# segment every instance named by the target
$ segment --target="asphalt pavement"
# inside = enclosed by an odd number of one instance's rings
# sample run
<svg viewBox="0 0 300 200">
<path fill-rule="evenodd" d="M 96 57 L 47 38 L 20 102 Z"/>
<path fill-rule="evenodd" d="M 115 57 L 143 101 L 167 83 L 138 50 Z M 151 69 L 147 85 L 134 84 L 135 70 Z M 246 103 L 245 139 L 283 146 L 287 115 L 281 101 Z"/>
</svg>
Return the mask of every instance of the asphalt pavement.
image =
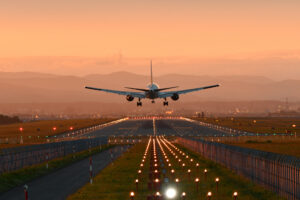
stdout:
<svg viewBox="0 0 300 200">
<path fill-rule="evenodd" d="M 155 119 L 154 122 L 156 126 L 156 135 L 179 136 L 222 136 L 228 134 L 221 131 L 204 126 L 202 126 L 197 123 L 192 122 L 180 119 Z M 153 119 L 138 119 L 136 120 L 127 120 L 114 125 L 105 127 L 87 134 L 87 136 L 146 136 L 153 135 Z"/>
<path fill-rule="evenodd" d="M 28 183 L 27 184 L 29 188 L 28 190 L 29 200 L 62 200 L 68 198 L 66 197 L 75 192 L 84 185 L 89 182 L 89 158 L 84 159 L 59 170 Z M 119 157 L 126 148 L 124 147 L 118 146 L 95 155 L 92 157 L 93 163 L 93 169 L 94 175 L 98 173 L 114 160 Z M 25 199 L 24 195 L 23 186 L 20 186 L 0 195 L 0 200 L 21 200 Z M 112 153 L 113 156 L 111 156 L 111 151 Z"/>
</svg>

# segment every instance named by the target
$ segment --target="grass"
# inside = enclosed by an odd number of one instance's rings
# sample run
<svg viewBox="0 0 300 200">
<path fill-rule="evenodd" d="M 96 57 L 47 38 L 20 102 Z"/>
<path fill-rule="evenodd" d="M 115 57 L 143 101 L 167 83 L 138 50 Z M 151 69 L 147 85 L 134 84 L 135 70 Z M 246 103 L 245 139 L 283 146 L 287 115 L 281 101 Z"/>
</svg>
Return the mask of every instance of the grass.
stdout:
<svg viewBox="0 0 300 200">
<path fill-rule="evenodd" d="M 200 165 L 199 170 L 200 173 L 197 173 L 197 170 L 195 164 L 191 167 L 192 173 L 191 177 L 199 177 L 202 183 L 200 187 L 201 188 L 200 192 L 196 193 L 195 188 L 195 183 L 191 183 L 191 181 L 188 181 L 186 173 L 180 175 L 184 181 L 183 184 L 183 189 L 189 195 L 189 199 L 204 199 L 208 191 L 211 191 L 213 194 L 213 199 L 226 200 L 231 200 L 233 192 L 236 191 L 239 193 L 239 199 L 248 200 L 280 200 L 284 198 L 282 198 L 272 192 L 265 189 L 240 176 L 216 163 L 213 162 L 202 157 L 197 153 L 189 150 L 182 146 L 177 145 L 180 149 L 189 154 L 190 158 L 192 157 L 194 159 L 194 163 L 199 162 Z M 220 177 L 219 189 L 216 193 L 216 185 L 214 181 L 216 177 Z M 204 174 L 202 173 L 204 169 L 208 169 L 207 177 L 207 181 L 205 181 Z M 176 171 L 181 169 L 182 167 L 178 166 Z"/>
<path fill-rule="evenodd" d="M 300 118 L 280 118 L 260 117 L 256 118 L 244 117 L 237 117 L 239 118 L 231 117 L 223 117 L 219 118 L 192 118 L 195 120 L 201 121 L 222 126 L 239 130 L 241 130 L 254 133 L 267 133 L 271 134 L 276 133 L 293 133 L 295 132 L 300 133 Z M 294 128 L 293 125 L 297 125 Z"/>
<path fill-rule="evenodd" d="M 91 151 L 88 150 L 80 152 L 74 154 L 75 156 L 73 159 L 73 154 L 68 155 L 64 157 L 55 159 L 54 159 L 48 162 L 49 166 L 47 170 L 46 167 L 46 163 L 42 163 L 37 165 L 35 165 L 11 172 L 2 174 L 0 176 L 0 193 L 4 192 L 10 189 L 35 179 L 39 177 L 50 173 L 62 168 L 75 162 L 83 159 L 112 147 L 112 145 L 102 145 L 104 146 L 92 148 Z"/>
<path fill-rule="evenodd" d="M 231 145 L 239 146 L 247 148 L 251 148 L 264 151 L 277 153 L 286 155 L 290 155 L 300 157 L 300 118 L 266 118 L 268 117 L 260 118 L 250 118 L 244 117 L 236 118 L 225 117 L 221 118 L 194 118 L 194 119 L 208 123 L 215 124 L 226 127 L 255 133 L 259 133 L 258 136 L 248 136 L 232 137 L 227 137 L 219 138 L 220 142 L 225 143 Z M 274 133 L 290 133 L 294 134 L 295 132 L 299 133 L 297 137 L 293 136 L 286 136 L 274 135 Z M 259 136 L 259 135 L 263 133 L 267 133 L 271 135 L 268 136 Z M 293 127 L 294 124 L 297 127 Z"/>
<path fill-rule="evenodd" d="M 59 120 L 49 120 L 21 123 L 6 125 L 0 125 L 0 138 L 2 141 L 0 145 L 0 148 L 4 148 L 18 146 L 20 142 L 20 137 L 22 136 L 24 144 L 22 145 L 44 142 L 46 141 L 47 136 L 57 135 L 71 130 L 70 129 L 71 126 L 74 130 L 83 128 L 99 124 L 103 124 L 114 120 L 116 119 L 102 118 L 100 119 L 81 119 Z M 20 130 L 21 126 L 23 129 L 22 133 Z M 56 130 L 52 129 L 56 126 Z M 7 137 L 8 142 L 5 141 Z"/>
<path fill-rule="evenodd" d="M 227 144 L 244 147 L 247 148 L 251 148 L 264 151 L 293 156 L 300 157 L 300 141 L 280 142 L 271 142 L 273 141 L 265 142 L 252 140 L 252 142 L 248 141 L 244 142 L 233 142 L 235 143 L 230 142 L 226 142 L 226 144 Z"/>
<path fill-rule="evenodd" d="M 75 200 L 79 199 L 92 200 L 98 199 L 105 200 L 121 200 L 129 198 L 129 192 L 135 190 L 135 186 L 134 181 L 137 177 L 137 172 L 142 158 L 142 154 L 146 147 L 145 143 L 140 143 L 131 148 L 128 152 L 124 154 L 119 158 L 112 164 L 111 164 L 103 170 L 95 177 L 92 185 L 88 184 L 83 187 L 74 194 L 68 197 L 68 200 Z M 139 185 L 142 196 L 146 193 L 146 183 L 142 183 Z M 144 170 L 140 180 L 145 180 L 148 172 Z M 144 166 L 149 166 L 148 162 Z"/>
<path fill-rule="evenodd" d="M 190 169 L 192 170 L 192 178 L 199 176 L 201 184 L 200 185 L 200 192 L 196 193 L 194 182 L 190 180 L 186 173 L 187 168 L 183 170 L 181 166 L 175 162 L 174 157 L 168 154 L 168 156 L 175 170 L 176 176 L 180 178 L 181 181 L 179 190 L 187 192 L 187 200 L 204 199 L 206 194 L 209 190 L 213 192 L 213 199 L 224 200 L 231 200 L 233 191 L 239 191 L 239 199 L 250 200 L 280 200 L 282 199 L 275 194 L 257 185 L 227 169 L 213 162 L 203 158 L 198 154 L 178 145 L 182 150 L 190 155 L 195 160 L 194 165 L 190 165 Z M 103 170 L 94 178 L 94 182 L 92 185 L 87 184 L 75 193 L 67 198 L 70 200 L 80 200 L 78 199 L 93 200 L 97 199 L 106 200 L 118 200 L 129 199 L 129 191 L 135 191 L 135 186 L 134 181 L 137 177 L 137 172 L 146 144 L 138 144 L 113 163 Z M 149 157 L 148 158 L 145 165 L 147 167 L 143 169 L 143 173 L 141 179 L 142 181 L 139 186 L 139 190 L 136 194 L 135 200 L 145 200 L 147 195 L 154 194 L 147 189 Z M 215 192 L 215 187 L 214 178 L 218 176 L 220 179 L 219 192 Z M 204 181 L 204 176 L 202 172 L 205 167 L 209 170 L 206 183 Z M 198 174 L 195 165 L 196 161 L 200 163 L 200 168 Z M 164 148 L 167 153 L 168 151 Z"/>
</svg>

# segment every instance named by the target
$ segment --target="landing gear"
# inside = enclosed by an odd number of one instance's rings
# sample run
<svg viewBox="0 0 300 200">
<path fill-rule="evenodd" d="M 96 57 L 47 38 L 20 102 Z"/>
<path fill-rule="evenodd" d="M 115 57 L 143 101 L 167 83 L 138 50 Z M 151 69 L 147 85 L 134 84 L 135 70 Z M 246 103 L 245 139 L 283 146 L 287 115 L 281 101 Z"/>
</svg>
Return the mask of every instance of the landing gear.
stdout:
<svg viewBox="0 0 300 200">
<path fill-rule="evenodd" d="M 167 98 L 164 98 L 165 101 L 163 102 L 163 106 L 168 106 L 168 103 Z"/>
<path fill-rule="evenodd" d="M 151 103 L 155 103 L 154 99 L 153 101 L 152 99 Z"/>
<path fill-rule="evenodd" d="M 142 106 L 142 102 L 140 101 L 137 102 L 137 107 Z"/>
</svg>

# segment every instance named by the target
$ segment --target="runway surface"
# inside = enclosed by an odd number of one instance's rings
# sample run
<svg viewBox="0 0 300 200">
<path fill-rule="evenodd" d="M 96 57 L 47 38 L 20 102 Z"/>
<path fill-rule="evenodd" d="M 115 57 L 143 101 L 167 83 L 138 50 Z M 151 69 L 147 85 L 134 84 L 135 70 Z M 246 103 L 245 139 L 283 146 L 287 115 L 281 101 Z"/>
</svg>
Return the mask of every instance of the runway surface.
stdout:
<svg viewBox="0 0 300 200">
<path fill-rule="evenodd" d="M 64 168 L 28 183 L 29 189 L 29 200 L 61 200 L 66 199 L 67 196 L 73 193 L 80 188 L 85 184 L 89 182 L 89 157 Z M 115 159 L 119 157 L 122 153 L 122 150 L 125 150 L 125 147 L 117 147 L 100 153 L 93 156 L 93 170 L 94 174 L 98 173 Z M 24 198 L 23 186 L 19 186 L 3 194 L 0 194 L 0 200 L 20 200 Z M 113 154 L 113 158 L 111 157 L 110 150 Z"/>
<path fill-rule="evenodd" d="M 154 119 L 156 120 L 148 119 L 141 119 L 137 120 L 130 120 L 124 121 L 115 125 L 106 127 L 102 129 L 93 132 L 86 135 L 89 136 L 145 136 L 154 134 L 154 128 L 157 135 L 176 136 L 219 136 L 226 135 L 226 133 L 197 124 L 199 123 L 194 123 L 189 121 L 178 119 Z"/>
</svg>

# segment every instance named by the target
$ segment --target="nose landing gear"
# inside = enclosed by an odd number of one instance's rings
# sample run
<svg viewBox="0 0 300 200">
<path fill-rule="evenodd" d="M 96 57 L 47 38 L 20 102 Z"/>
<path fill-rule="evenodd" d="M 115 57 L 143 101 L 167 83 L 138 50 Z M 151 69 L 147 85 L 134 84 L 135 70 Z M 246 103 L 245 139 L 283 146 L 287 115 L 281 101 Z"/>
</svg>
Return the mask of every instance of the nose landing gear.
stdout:
<svg viewBox="0 0 300 200">
<path fill-rule="evenodd" d="M 168 106 L 168 101 L 164 101 L 163 104 L 163 106 Z"/>
<path fill-rule="evenodd" d="M 140 101 L 137 102 L 137 107 L 142 106 L 142 102 Z"/>
</svg>

